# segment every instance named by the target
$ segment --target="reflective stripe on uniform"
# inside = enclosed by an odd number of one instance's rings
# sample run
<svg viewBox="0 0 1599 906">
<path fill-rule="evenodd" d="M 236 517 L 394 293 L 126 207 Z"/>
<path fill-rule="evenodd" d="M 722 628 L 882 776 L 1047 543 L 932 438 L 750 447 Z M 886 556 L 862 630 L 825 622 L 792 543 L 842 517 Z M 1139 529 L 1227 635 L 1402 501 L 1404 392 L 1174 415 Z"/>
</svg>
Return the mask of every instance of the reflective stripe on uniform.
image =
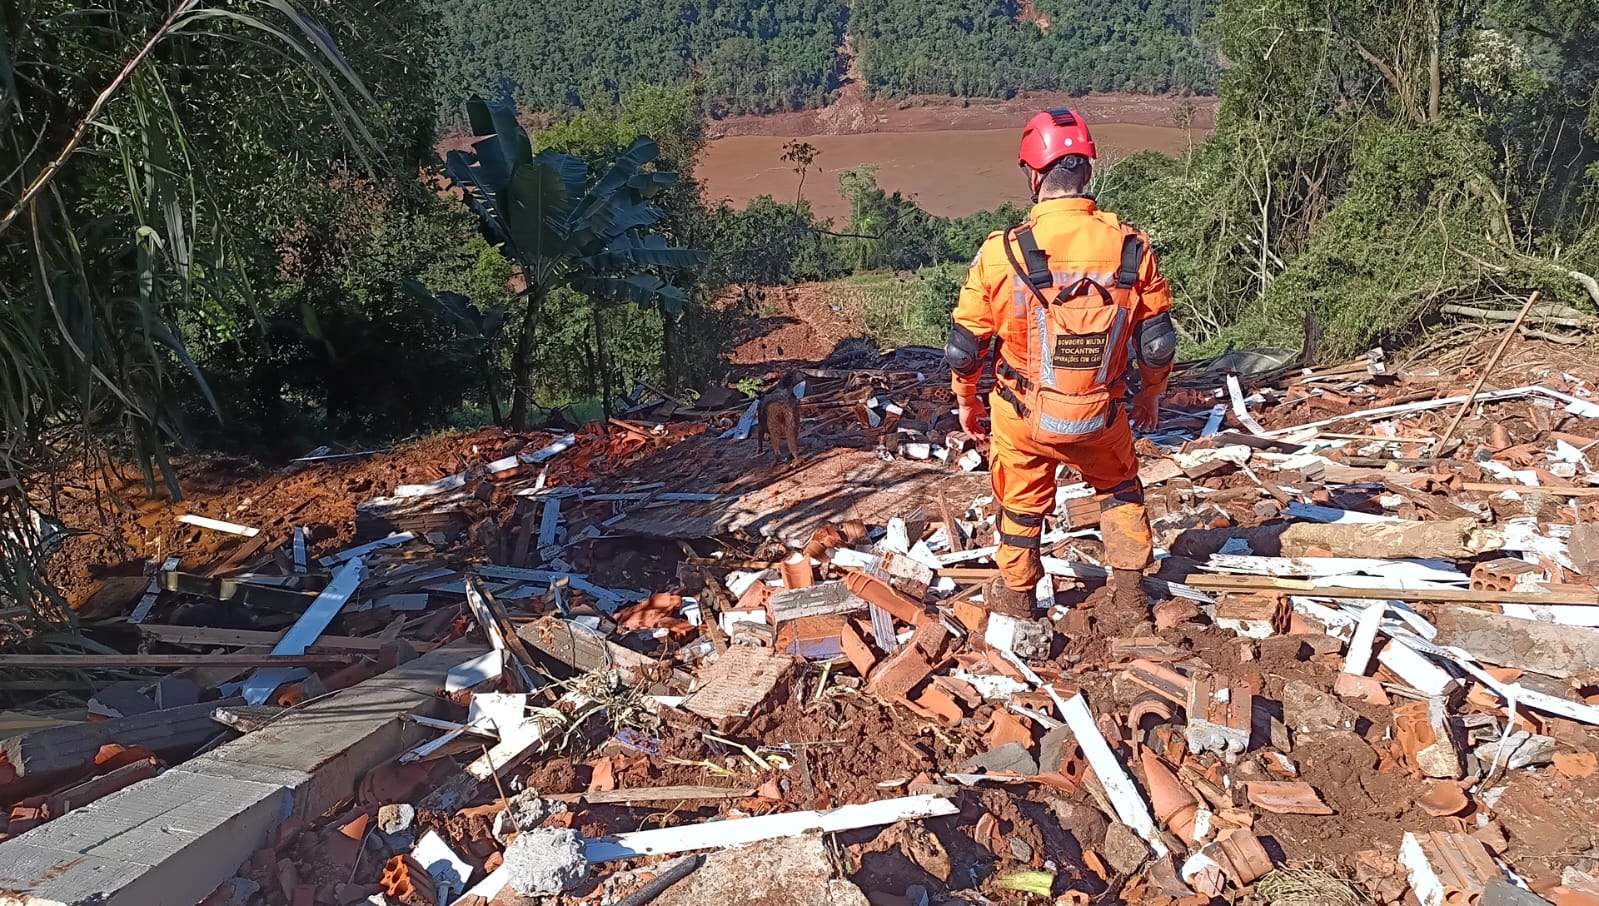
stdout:
<svg viewBox="0 0 1599 906">
<path fill-rule="evenodd" d="M 1054 418 L 1041 411 L 1038 416 L 1039 424 L 1042 429 L 1051 433 L 1067 436 L 1081 436 L 1104 428 L 1107 422 L 1106 414 L 1102 413 L 1091 418 L 1078 420 L 1066 420 Z"/>
<path fill-rule="evenodd" d="M 1104 357 L 1096 374 L 1096 383 L 1104 385 L 1109 377 L 1109 370 L 1122 336 L 1129 313 L 1125 307 L 1118 306 L 1107 338 Z"/>
<path fill-rule="evenodd" d="M 1049 335 L 1046 310 L 1041 305 L 1034 310 L 1040 345 L 1037 351 L 1041 386 L 1056 387 L 1055 372 L 1049 347 Z"/>
</svg>

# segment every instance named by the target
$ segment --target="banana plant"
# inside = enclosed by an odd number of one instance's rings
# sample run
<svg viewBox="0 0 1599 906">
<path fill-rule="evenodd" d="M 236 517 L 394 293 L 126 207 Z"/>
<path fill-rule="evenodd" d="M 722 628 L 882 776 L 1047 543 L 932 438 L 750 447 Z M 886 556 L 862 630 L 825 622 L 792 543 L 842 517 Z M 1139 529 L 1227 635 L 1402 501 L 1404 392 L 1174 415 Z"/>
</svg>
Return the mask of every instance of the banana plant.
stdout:
<svg viewBox="0 0 1599 906">
<path fill-rule="evenodd" d="M 548 150 L 533 154 L 532 143 L 510 107 L 474 99 L 466 107 L 475 141 L 471 151 L 451 151 L 445 158 L 446 172 L 483 223 L 484 231 L 521 270 L 526 301 L 512 359 L 513 396 L 510 420 L 516 428 L 527 428 L 537 354 L 537 327 L 544 300 L 556 288 L 569 287 L 602 303 L 630 303 L 674 317 L 688 303 L 684 291 L 664 278 L 700 267 L 708 257 L 705 252 L 672 246 L 652 229 L 664 215 L 649 199 L 678 180 L 677 173 L 650 168 L 660 154 L 655 140 L 640 136 L 603 174 L 591 179 L 589 163 L 574 155 Z"/>
</svg>

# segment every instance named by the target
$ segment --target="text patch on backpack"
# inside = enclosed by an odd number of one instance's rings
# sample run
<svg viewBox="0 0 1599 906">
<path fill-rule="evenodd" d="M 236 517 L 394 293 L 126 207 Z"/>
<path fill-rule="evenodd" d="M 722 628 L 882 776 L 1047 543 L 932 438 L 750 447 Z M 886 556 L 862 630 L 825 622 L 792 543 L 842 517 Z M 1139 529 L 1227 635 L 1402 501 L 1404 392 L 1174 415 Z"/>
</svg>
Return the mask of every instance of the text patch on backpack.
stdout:
<svg viewBox="0 0 1599 906">
<path fill-rule="evenodd" d="M 1060 334 L 1055 337 L 1052 361 L 1053 367 L 1071 370 L 1097 370 L 1105 358 L 1107 343 L 1107 333 L 1097 333 L 1088 335 Z"/>
</svg>

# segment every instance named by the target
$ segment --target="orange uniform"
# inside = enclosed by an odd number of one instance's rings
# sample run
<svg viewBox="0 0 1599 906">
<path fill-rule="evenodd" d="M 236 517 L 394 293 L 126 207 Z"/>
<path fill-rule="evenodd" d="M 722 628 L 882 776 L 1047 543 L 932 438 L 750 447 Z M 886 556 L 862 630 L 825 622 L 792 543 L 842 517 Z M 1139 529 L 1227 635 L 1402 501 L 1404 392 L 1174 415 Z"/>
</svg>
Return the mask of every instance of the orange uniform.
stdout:
<svg viewBox="0 0 1599 906">
<path fill-rule="evenodd" d="M 955 310 L 953 348 L 977 349 L 976 367 L 956 368 L 952 386 L 958 398 L 974 398 L 990 341 L 997 338 L 996 385 L 990 400 L 992 483 L 1000 507 L 998 564 L 1006 586 L 1014 590 L 1030 589 L 1044 576 L 1038 550 L 1044 517 L 1055 511 L 1057 467 L 1063 463 L 1076 471 L 1099 495 L 1107 566 L 1119 570 L 1143 570 L 1153 557 L 1129 415 L 1126 379 L 1133 359 L 1139 359 L 1143 396 L 1160 396 L 1169 378 L 1175 339 L 1170 323 L 1171 295 L 1144 233 L 1099 210 L 1089 197 L 1064 197 L 1038 202 L 1023 227 L 989 236 L 973 263 Z"/>
</svg>

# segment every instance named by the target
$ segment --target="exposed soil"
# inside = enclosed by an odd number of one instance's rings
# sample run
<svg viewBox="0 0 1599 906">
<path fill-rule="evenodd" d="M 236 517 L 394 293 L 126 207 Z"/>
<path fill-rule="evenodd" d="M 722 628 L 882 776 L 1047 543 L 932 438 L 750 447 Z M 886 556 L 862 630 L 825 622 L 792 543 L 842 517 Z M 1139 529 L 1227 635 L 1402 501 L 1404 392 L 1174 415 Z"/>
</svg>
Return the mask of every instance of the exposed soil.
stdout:
<svg viewBox="0 0 1599 906">
<path fill-rule="evenodd" d="M 790 363 L 819 363 L 841 354 L 847 356 L 864 344 L 864 315 L 851 300 L 831 291 L 828 284 L 805 283 L 786 286 L 728 290 L 723 302 L 730 305 L 747 291 L 758 317 L 727 355 L 727 361 L 736 368 L 774 370 Z"/>
</svg>

